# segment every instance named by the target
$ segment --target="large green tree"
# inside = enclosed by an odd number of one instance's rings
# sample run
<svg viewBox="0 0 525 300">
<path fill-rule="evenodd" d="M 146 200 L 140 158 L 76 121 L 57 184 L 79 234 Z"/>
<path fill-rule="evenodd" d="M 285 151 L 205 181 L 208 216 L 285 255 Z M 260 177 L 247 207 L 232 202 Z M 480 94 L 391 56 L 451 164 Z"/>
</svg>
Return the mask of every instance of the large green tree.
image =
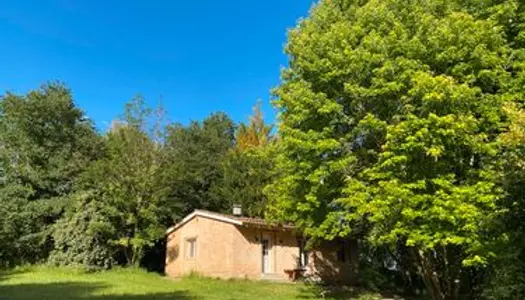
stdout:
<svg viewBox="0 0 525 300">
<path fill-rule="evenodd" d="M 174 124 L 167 127 L 166 150 L 169 157 L 169 162 L 166 166 L 171 189 L 170 197 L 173 201 L 183 204 L 183 211 L 185 215 L 196 209 L 207 209 L 220 212 L 227 205 L 224 199 L 217 190 L 217 185 L 223 177 L 223 171 L 221 164 L 224 158 L 235 143 L 234 135 L 235 129 L 233 121 L 224 113 L 214 113 L 201 122 L 193 121 L 188 125 Z"/>
<path fill-rule="evenodd" d="M 68 195 L 71 191 L 79 175 L 99 154 L 100 140 L 91 122 L 80 109 L 76 107 L 70 89 L 60 84 L 52 83 L 23 95 L 7 93 L 0 98 L 0 244 L 0 265 L 37 261 L 45 258 L 52 245 L 49 227 L 61 214 Z"/>
<path fill-rule="evenodd" d="M 485 265 L 492 256 L 489 245 L 494 241 L 487 233 L 500 212 L 498 201 L 504 195 L 499 181 L 502 162 L 501 149 L 498 137 L 506 123 L 502 107 L 503 103 L 517 101 L 523 77 L 523 57 L 516 46 L 523 38 L 523 25 L 518 25 L 519 1 L 480 1 L 324 0 L 314 7 L 309 16 L 290 32 L 286 51 L 290 58 L 290 66 L 282 73 L 282 84 L 275 90 L 276 106 L 280 109 L 278 166 L 282 175 L 267 190 L 273 201 L 267 216 L 277 220 L 294 222 L 313 238 L 328 239 L 361 235 L 375 246 L 402 247 L 410 258 L 409 262 L 425 284 L 432 299 L 455 299 L 470 268 Z"/>
</svg>

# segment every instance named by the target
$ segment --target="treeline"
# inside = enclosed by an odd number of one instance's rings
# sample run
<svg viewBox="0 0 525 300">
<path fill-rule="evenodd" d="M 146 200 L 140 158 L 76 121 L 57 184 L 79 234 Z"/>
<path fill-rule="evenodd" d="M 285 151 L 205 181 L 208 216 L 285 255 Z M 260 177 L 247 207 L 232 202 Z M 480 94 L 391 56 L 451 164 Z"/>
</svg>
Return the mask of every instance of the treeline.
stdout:
<svg viewBox="0 0 525 300">
<path fill-rule="evenodd" d="M 84 112 L 75 106 L 70 90 L 60 84 L 51 83 L 25 95 L 5 94 L 0 101 L 0 267 L 10 267 L 23 264 L 48 262 L 59 265 L 77 265 L 92 269 L 109 268 L 115 265 L 142 265 L 146 252 L 152 250 L 158 241 L 162 240 L 166 229 L 196 208 L 229 213 L 233 204 L 243 205 L 246 215 L 262 216 L 266 201 L 261 189 L 269 182 L 273 164 L 271 127 L 264 123 L 259 106 L 255 107 L 254 114 L 248 124 L 235 124 L 225 113 L 215 113 L 200 122 L 192 122 L 187 125 L 167 123 L 162 107 L 148 107 L 140 96 L 126 104 L 121 118 L 113 122 L 107 132 L 99 133 Z"/>
</svg>

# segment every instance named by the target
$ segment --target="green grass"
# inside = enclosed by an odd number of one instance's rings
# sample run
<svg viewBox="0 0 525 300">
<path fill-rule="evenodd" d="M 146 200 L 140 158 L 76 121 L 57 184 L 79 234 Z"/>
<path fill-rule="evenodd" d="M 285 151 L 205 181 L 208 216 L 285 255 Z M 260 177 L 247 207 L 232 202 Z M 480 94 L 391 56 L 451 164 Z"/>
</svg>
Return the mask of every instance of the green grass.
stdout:
<svg viewBox="0 0 525 300">
<path fill-rule="evenodd" d="M 79 300 L 84 299 L 107 300 L 201 300 L 254 300 L 265 299 L 280 300 L 303 299 L 320 299 L 335 300 L 350 299 L 369 300 L 377 298 L 370 294 L 362 294 L 358 296 L 351 296 L 351 291 L 346 291 L 338 295 L 332 295 L 322 292 L 319 288 L 303 284 L 283 284 L 242 280 L 223 280 L 195 277 L 190 277 L 179 280 L 172 280 L 153 273 L 148 273 L 142 270 L 132 269 L 117 269 L 110 271 L 95 273 L 86 273 L 79 270 L 67 268 L 54 268 L 40 266 L 17 269 L 12 271 L 0 273 L 0 300 Z"/>
</svg>

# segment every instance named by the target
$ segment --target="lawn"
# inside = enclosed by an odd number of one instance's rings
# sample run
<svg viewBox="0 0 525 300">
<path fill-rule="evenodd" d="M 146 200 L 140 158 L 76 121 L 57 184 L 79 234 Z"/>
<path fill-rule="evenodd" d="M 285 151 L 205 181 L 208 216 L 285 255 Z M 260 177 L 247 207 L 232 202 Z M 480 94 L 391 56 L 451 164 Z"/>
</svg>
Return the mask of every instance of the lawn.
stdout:
<svg viewBox="0 0 525 300">
<path fill-rule="evenodd" d="M 378 299 L 370 294 L 362 294 L 358 296 L 350 296 L 347 291 L 342 295 L 330 295 L 323 292 L 318 288 L 303 284 L 289 284 L 262 282 L 255 282 L 244 280 L 223 280 L 194 277 L 190 277 L 179 280 L 172 280 L 156 274 L 134 269 L 118 269 L 110 271 L 94 273 L 86 273 L 78 270 L 65 268 L 39 267 L 19 268 L 13 271 L 0 273 L 0 300 L 79 300 L 84 299 L 107 300 L 169 300 L 239 300 L 246 299 L 252 300 L 267 299 L 278 300 L 307 299 L 348 300 L 352 299 L 367 300 Z"/>
</svg>

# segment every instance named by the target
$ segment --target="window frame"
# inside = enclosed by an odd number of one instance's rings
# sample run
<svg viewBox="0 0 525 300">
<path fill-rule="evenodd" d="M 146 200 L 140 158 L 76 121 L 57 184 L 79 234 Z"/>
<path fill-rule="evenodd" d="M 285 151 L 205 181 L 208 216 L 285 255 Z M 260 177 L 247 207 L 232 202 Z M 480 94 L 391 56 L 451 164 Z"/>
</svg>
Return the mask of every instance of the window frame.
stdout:
<svg viewBox="0 0 525 300">
<path fill-rule="evenodd" d="M 185 248 L 186 256 L 185 254 L 186 259 L 197 259 L 198 249 L 197 237 L 195 236 L 193 237 L 189 237 L 185 238 Z"/>
</svg>

